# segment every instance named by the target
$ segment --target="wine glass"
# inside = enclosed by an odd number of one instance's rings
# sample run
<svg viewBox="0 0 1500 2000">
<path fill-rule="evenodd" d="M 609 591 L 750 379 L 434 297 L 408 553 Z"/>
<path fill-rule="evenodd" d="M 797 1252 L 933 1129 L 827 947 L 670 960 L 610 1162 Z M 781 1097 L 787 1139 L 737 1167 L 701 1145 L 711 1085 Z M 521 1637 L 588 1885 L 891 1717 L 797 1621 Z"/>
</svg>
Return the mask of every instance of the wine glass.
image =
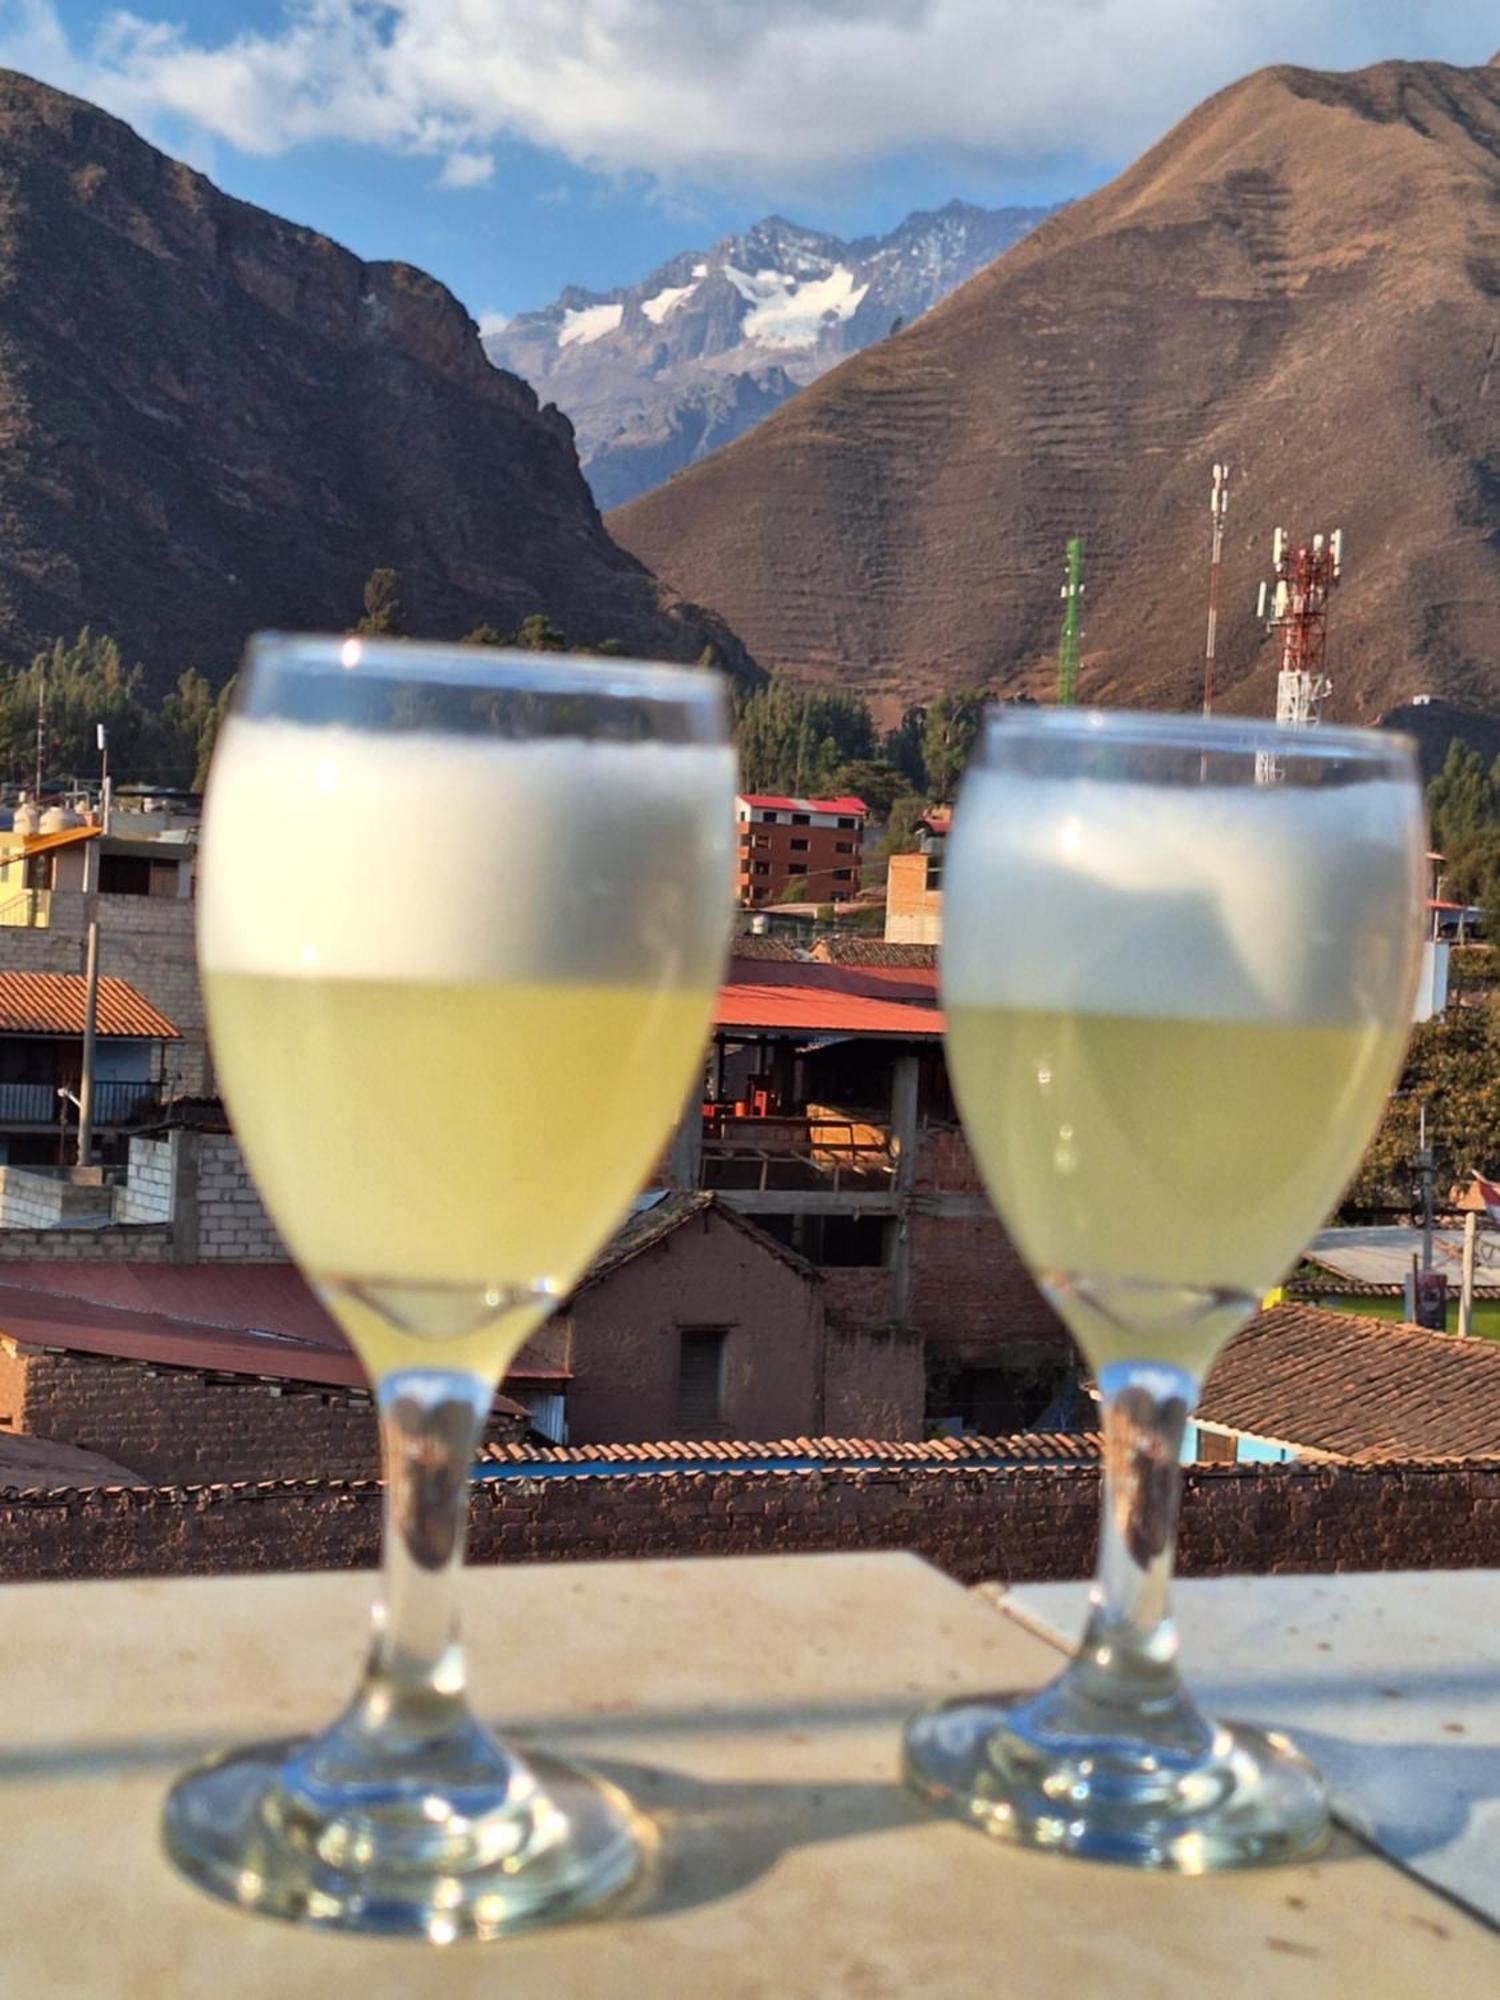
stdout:
<svg viewBox="0 0 1500 2000">
<path fill-rule="evenodd" d="M 376 1390 L 387 1488 L 383 1590 L 364 1677 L 348 1708 L 323 1735 L 229 1753 L 182 1778 L 166 1802 L 164 1841 L 189 1877 L 238 1904 L 316 1926 L 449 1938 L 498 1934 L 590 1909 L 625 1888 L 642 1865 L 641 1823 L 617 1790 L 555 1757 L 506 1748 L 470 1712 L 455 1614 L 470 1469 L 502 1373 L 524 1340 L 571 1290 L 639 1190 L 686 1098 L 706 1037 L 729 934 L 734 766 L 717 675 L 634 663 L 372 639 L 266 637 L 256 640 L 215 754 L 203 829 L 200 959 L 212 1046 L 228 1109 L 261 1192 L 294 1257 L 357 1350 Z"/>
<path fill-rule="evenodd" d="M 1423 803 L 1409 746 L 1387 733 L 1074 710 L 996 710 L 963 787 L 946 858 L 942 978 L 949 1064 L 963 1121 L 997 1211 L 1090 1364 L 1103 1410 L 1104 1513 L 1092 1611 L 1079 1651 L 1062 1676 L 1035 1696 L 961 1702 L 916 1718 L 905 1734 L 907 1782 L 941 1808 L 1027 1845 L 1189 1873 L 1309 1853 L 1325 1838 L 1329 1817 L 1321 1778 L 1283 1738 L 1204 1719 L 1182 1687 L 1168 1604 L 1185 1427 L 1210 1362 L 1323 1222 L 1361 1156 L 1396 1077 L 1411 1020 L 1420 949 Z"/>
</svg>

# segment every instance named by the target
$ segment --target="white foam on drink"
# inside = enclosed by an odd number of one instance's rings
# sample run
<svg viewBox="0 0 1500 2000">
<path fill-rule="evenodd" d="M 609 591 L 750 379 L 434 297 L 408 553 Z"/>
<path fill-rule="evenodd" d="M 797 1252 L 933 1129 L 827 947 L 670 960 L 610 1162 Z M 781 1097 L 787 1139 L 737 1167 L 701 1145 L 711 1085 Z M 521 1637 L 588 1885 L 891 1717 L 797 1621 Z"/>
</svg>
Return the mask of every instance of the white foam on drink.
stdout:
<svg viewBox="0 0 1500 2000">
<path fill-rule="evenodd" d="M 976 771 L 967 779 L 944 867 L 943 990 L 948 1004 L 1217 1019 L 1396 1023 L 1408 1018 L 1421 893 L 1422 818 L 1412 790 L 1388 779 L 1334 787 L 1159 787 L 1086 779 L 1049 779 Z"/>
<path fill-rule="evenodd" d="M 732 899 L 734 753 L 719 746 L 392 735 L 233 717 L 226 724 L 215 757 L 204 822 L 199 953 L 208 971 L 441 982 L 569 979 L 701 983 L 718 977 Z"/>
</svg>

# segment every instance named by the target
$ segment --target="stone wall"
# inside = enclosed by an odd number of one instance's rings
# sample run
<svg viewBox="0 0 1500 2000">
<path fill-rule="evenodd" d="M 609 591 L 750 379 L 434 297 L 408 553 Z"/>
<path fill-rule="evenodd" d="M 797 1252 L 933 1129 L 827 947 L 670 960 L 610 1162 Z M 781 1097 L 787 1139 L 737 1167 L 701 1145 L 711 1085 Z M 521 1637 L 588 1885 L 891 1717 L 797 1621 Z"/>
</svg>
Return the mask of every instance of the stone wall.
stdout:
<svg viewBox="0 0 1500 2000">
<path fill-rule="evenodd" d="M 0 1428 L 69 1443 L 127 1466 L 148 1481 L 238 1480 L 294 1477 L 352 1479 L 373 1477 L 378 1467 L 376 1419 L 364 1392 L 269 1382 L 87 1355 L 39 1352 L 0 1338 Z"/>
<path fill-rule="evenodd" d="M 891 1548 L 914 1549 L 965 1583 L 1078 1578 L 1093 1565 L 1099 1480 L 1093 1469 L 1028 1467 L 1002 1471 L 907 1464 L 860 1471 L 841 1467 L 785 1473 L 708 1472 L 495 1480 L 476 1485 L 471 1511 L 471 1557 L 478 1562 L 594 1559 Z M 1183 1516 L 1182 1571 L 1194 1575 L 1500 1566 L 1500 1462 L 1467 1465 L 1212 1467 L 1189 1470 Z M 382 1490 L 375 1481 L 312 1481 L 0 1495 L 0 1580 L 366 1566 L 377 1554 Z"/>
</svg>

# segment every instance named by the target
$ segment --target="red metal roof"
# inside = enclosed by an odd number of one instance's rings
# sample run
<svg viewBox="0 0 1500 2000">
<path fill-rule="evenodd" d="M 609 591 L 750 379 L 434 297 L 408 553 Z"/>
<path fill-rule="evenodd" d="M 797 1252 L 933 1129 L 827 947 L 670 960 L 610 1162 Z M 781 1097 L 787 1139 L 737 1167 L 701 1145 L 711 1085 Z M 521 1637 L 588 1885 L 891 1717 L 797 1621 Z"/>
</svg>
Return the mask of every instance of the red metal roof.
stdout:
<svg viewBox="0 0 1500 2000">
<path fill-rule="evenodd" d="M 368 1387 L 366 1374 L 336 1324 L 290 1264 L 160 1266 L 104 1263 L 92 1265 L 20 1260 L 6 1264 L 0 1282 L 0 1335 L 25 1344 L 173 1367 L 349 1388 Z M 504 1379 L 511 1387 L 566 1382 L 570 1371 L 528 1361 L 524 1350 Z"/>
<path fill-rule="evenodd" d="M 943 1015 L 937 1008 L 901 1000 L 868 998 L 862 994 L 802 984 L 776 984 L 760 981 L 728 984 L 719 989 L 714 1025 L 721 1031 L 779 1032 L 801 1036 L 839 1034 L 935 1040 L 943 1035 Z M 770 971 L 783 969 L 768 965 L 757 970 Z"/>
<path fill-rule="evenodd" d="M 86 981 L 82 974 L 0 972 L 0 1033 L 81 1036 L 84 1031 Z M 130 983 L 115 977 L 101 977 L 98 983 L 97 1034 L 106 1037 L 164 1039 L 180 1039 L 177 1027 L 147 1002 Z"/>
<path fill-rule="evenodd" d="M 861 799 L 851 796 L 828 799 L 812 799 L 775 795 L 740 794 L 737 802 L 750 808 L 789 811 L 804 811 L 846 816 L 865 816 L 868 809 Z"/>
</svg>

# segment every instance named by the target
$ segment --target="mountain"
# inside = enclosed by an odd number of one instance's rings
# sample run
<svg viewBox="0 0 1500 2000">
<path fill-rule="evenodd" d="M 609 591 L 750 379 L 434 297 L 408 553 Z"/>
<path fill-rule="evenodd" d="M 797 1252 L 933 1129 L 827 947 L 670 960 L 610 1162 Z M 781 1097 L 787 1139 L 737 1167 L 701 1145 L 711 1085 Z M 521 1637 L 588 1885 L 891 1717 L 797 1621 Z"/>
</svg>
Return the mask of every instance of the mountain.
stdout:
<svg viewBox="0 0 1500 2000">
<path fill-rule="evenodd" d="M 706 250 L 683 252 L 636 285 L 600 294 L 569 287 L 549 308 L 519 316 L 485 342 L 492 361 L 521 375 L 564 409 L 575 423 L 583 467 L 601 507 L 621 504 L 737 436 L 834 364 L 913 320 L 1053 211 L 1018 208 L 991 211 L 954 200 L 938 212 L 915 212 L 890 233 L 849 242 L 772 216 Z"/>
<path fill-rule="evenodd" d="M 1111 185 L 1054 216 L 909 329 L 841 365 L 735 444 L 609 517 L 610 529 L 656 571 L 729 617 L 763 663 L 900 702 L 968 683 L 1043 693 L 1053 687 L 1065 540 L 1081 532 L 1086 542 L 1081 699 L 1193 709 L 1200 701 L 1212 463 L 1231 463 L 1216 684 L 1228 708 L 1273 709 L 1276 658 L 1253 613 L 1274 530 L 1346 529 L 1345 574 L 1330 615 L 1331 716 L 1368 718 L 1421 692 L 1480 710 L 1500 706 L 1500 70 L 1393 61 L 1350 75 L 1283 67 L 1259 72 L 1204 103 Z"/>
<path fill-rule="evenodd" d="M 13 661 L 89 621 L 143 660 L 158 687 L 189 665 L 222 680 L 254 627 L 342 629 L 359 613 L 362 582 L 374 566 L 395 566 L 410 630 L 455 637 L 485 622 L 505 628 L 540 610 L 579 642 L 619 639 L 629 650 L 692 659 L 710 644 L 727 666 L 754 671 L 741 645 L 718 620 L 678 601 L 608 537 L 578 467 L 568 422 L 485 358 L 474 323 L 441 284 L 404 264 L 364 263 L 325 238 L 230 198 L 96 108 L 14 73 L 0 75 L 0 657 Z"/>
</svg>

